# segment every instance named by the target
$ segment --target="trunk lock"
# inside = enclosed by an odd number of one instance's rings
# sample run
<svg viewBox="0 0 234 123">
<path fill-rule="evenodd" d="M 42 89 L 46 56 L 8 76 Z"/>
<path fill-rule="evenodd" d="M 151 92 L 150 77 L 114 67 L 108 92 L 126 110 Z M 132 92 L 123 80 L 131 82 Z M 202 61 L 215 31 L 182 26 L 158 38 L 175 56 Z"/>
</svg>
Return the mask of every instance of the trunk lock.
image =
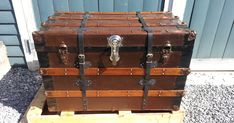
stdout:
<svg viewBox="0 0 234 123">
<path fill-rule="evenodd" d="M 118 35 L 113 35 L 107 38 L 108 42 L 108 44 L 111 48 L 111 52 L 110 59 L 112 61 L 112 65 L 116 66 L 118 61 L 120 60 L 119 51 L 119 47 L 123 46 L 122 45 L 123 38 Z"/>
<path fill-rule="evenodd" d="M 69 54 L 67 45 L 63 42 L 61 42 L 58 49 L 59 55 L 59 57 L 61 61 L 64 65 L 67 65 L 68 63 L 68 54 Z"/>
</svg>

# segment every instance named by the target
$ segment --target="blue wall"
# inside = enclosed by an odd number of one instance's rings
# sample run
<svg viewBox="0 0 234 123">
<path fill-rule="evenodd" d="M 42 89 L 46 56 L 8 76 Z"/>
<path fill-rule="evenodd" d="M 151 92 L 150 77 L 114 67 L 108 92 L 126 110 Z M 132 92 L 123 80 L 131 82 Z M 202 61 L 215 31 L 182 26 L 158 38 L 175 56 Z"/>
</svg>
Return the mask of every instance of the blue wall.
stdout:
<svg viewBox="0 0 234 123">
<path fill-rule="evenodd" d="M 12 5 L 10 0 L 1 0 L 0 3 L 0 40 L 3 41 L 7 48 L 8 55 L 11 65 L 18 64 L 25 64 L 25 60 L 23 50 L 20 41 L 20 37 L 17 27 L 18 29 L 16 22 L 14 14 L 14 10 L 12 9 Z"/>
<path fill-rule="evenodd" d="M 47 20 L 48 16 L 52 16 L 54 12 L 59 11 L 73 11 L 71 12 L 80 11 L 93 11 L 108 12 L 112 12 L 131 11 L 160 11 L 162 7 L 161 7 L 163 4 L 162 0 L 34 0 L 33 2 L 37 20 L 37 25 L 40 26 L 40 23 Z"/>
<path fill-rule="evenodd" d="M 190 22 L 190 26 L 191 28 L 196 30 L 198 34 L 196 42 L 194 48 L 193 58 L 234 58 L 234 47 L 233 49 L 234 43 L 234 0 L 187 0 L 187 4 L 185 14 L 184 13 L 185 18 L 184 21 Z M 192 15 L 189 15 L 188 12 L 192 13 Z M 192 10 L 191 8 L 193 8 L 193 12 Z"/>
</svg>

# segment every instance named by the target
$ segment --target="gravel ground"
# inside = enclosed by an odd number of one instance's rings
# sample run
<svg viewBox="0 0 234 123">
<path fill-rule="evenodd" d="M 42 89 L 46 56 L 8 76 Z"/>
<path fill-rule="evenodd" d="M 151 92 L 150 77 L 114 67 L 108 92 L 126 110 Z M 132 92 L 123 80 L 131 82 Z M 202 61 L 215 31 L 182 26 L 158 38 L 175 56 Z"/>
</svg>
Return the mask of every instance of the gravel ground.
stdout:
<svg viewBox="0 0 234 123">
<path fill-rule="evenodd" d="M 0 123 L 17 123 L 22 116 L 33 98 L 41 83 L 41 76 L 36 72 L 31 72 L 26 69 L 22 68 L 12 68 L 0 81 Z"/>
<path fill-rule="evenodd" d="M 187 94 L 183 97 L 182 104 L 186 113 L 184 121 L 186 123 L 234 123 L 234 73 L 217 73 L 219 72 L 213 73 L 207 72 L 209 73 L 191 73 L 188 77 L 187 83 L 185 89 Z M 36 72 L 31 72 L 26 69 L 22 68 L 13 68 L 7 74 L 0 82 L 0 123 L 17 123 L 24 113 L 31 101 L 41 83 L 41 76 Z"/>
</svg>

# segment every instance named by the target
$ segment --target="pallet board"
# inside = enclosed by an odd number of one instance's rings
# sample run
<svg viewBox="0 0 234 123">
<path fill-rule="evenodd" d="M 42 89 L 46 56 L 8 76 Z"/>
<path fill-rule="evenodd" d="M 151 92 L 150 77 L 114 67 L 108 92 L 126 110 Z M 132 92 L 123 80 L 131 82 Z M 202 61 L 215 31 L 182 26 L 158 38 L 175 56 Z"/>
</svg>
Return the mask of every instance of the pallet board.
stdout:
<svg viewBox="0 0 234 123">
<path fill-rule="evenodd" d="M 152 123 L 182 123 L 183 121 L 184 115 L 184 111 L 182 108 L 178 111 L 168 112 L 155 112 L 133 113 L 130 111 L 119 111 L 116 113 L 97 113 L 99 114 L 91 113 L 87 114 L 81 113 L 83 114 L 77 114 L 74 112 L 69 112 L 63 111 L 59 113 L 51 114 L 42 114 L 44 106 L 45 106 L 45 101 L 46 99 L 44 93 L 44 87 L 42 86 L 37 93 L 35 97 L 31 103 L 28 109 L 20 122 L 21 123 L 65 123 L 63 122 L 75 123 L 79 122 L 80 123 L 85 123 L 89 122 L 96 123 L 122 123 L 126 122 L 131 123 L 145 123 L 143 122 Z"/>
</svg>

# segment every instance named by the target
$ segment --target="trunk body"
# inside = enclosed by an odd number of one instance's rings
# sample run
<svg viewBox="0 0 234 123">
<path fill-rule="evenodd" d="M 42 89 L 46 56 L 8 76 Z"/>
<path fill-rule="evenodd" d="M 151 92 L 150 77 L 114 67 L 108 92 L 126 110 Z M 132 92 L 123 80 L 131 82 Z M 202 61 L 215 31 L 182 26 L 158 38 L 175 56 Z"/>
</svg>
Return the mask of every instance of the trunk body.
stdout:
<svg viewBox="0 0 234 123">
<path fill-rule="evenodd" d="M 185 24 L 180 21 L 170 13 L 150 12 L 145 12 L 139 13 L 146 25 L 141 21 L 137 13 L 132 12 L 126 13 L 86 13 L 71 12 L 67 13 L 58 13 L 48 18 L 48 21 L 42 24 L 41 30 L 33 33 L 34 40 L 41 67 L 40 72 L 42 74 L 49 111 L 60 111 L 64 110 L 75 111 L 83 111 L 86 104 L 86 111 L 102 111 L 125 110 L 178 110 L 182 98 L 187 74 L 189 73 L 189 68 L 195 36 L 195 33 L 187 28 Z M 157 82 L 149 86 L 142 85 L 140 81 L 143 79 L 148 81 L 147 77 L 147 53 L 149 48 L 147 42 L 151 38 L 152 56 L 149 77 Z M 83 48 L 85 59 L 85 64 L 82 68 L 80 64 L 81 46 Z M 91 80 L 90 84 L 83 86 L 79 82 L 85 80 Z M 116 38 L 116 40 L 121 41 L 120 44 L 110 42 L 112 38 Z M 82 92 L 86 92 L 85 101 Z M 150 32 L 143 28 L 150 28 Z M 145 98 L 145 92 L 149 92 L 147 96 Z M 83 45 L 78 41 L 83 40 Z M 85 15 L 89 15 L 85 21 Z M 144 99 L 147 99 L 147 103 L 144 103 Z M 149 36 L 149 32 L 152 36 Z"/>
</svg>

